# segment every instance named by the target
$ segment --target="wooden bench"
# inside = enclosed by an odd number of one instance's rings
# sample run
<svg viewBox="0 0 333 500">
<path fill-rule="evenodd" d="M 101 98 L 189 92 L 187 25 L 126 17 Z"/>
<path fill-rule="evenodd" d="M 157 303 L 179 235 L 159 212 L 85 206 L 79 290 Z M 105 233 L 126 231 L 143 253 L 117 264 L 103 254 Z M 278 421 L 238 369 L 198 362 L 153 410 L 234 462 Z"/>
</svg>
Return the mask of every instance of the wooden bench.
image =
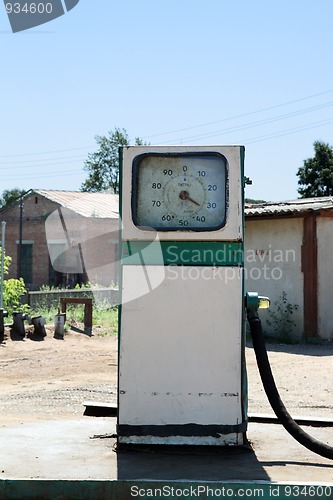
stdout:
<svg viewBox="0 0 333 500">
<path fill-rule="evenodd" d="M 66 313 L 66 308 L 67 304 L 84 304 L 84 323 L 85 331 L 87 331 L 91 332 L 92 328 L 92 299 L 90 298 L 75 298 L 71 297 L 67 298 L 62 297 L 64 298 L 60 298 L 61 308 L 62 313 Z"/>
</svg>

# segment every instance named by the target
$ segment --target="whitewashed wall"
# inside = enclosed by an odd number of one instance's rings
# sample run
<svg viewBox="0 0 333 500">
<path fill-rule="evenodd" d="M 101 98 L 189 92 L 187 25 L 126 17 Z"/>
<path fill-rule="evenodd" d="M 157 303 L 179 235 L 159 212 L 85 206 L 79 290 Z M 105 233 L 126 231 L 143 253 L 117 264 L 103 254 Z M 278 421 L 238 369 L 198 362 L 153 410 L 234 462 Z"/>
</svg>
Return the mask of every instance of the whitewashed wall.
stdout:
<svg viewBox="0 0 333 500">
<path fill-rule="evenodd" d="M 297 325 L 291 334 L 295 337 L 302 337 L 304 328 L 303 315 L 303 275 L 301 271 L 301 249 L 303 233 L 303 218 L 287 218 L 281 219 L 267 220 L 263 219 L 257 220 L 246 220 L 245 229 L 245 291 L 256 291 L 261 295 L 268 296 L 271 300 L 271 309 L 276 308 L 274 302 L 278 300 L 284 290 L 287 294 L 288 302 L 299 307 L 292 315 Z M 272 331 L 266 322 L 268 311 L 261 311 L 260 315 L 266 332 Z M 331 313 L 333 319 L 333 307 Z"/>
</svg>

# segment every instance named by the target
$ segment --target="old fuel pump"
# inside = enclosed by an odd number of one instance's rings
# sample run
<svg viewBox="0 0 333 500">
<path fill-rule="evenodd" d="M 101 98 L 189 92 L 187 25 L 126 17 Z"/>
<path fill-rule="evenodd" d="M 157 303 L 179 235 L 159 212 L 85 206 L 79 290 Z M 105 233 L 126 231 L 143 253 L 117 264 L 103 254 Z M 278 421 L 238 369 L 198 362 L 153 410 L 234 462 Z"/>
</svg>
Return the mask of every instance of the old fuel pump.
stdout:
<svg viewBox="0 0 333 500">
<path fill-rule="evenodd" d="M 243 237 L 244 229 L 243 218 L 244 150 L 243 146 L 193 147 L 161 147 L 146 146 L 121 148 L 121 216 L 122 222 L 121 241 L 123 257 L 121 271 L 122 304 L 120 311 L 118 409 L 118 443 L 131 443 L 225 445 L 243 445 L 246 441 L 247 417 L 247 395 L 244 359 L 244 328 Z"/>
</svg>

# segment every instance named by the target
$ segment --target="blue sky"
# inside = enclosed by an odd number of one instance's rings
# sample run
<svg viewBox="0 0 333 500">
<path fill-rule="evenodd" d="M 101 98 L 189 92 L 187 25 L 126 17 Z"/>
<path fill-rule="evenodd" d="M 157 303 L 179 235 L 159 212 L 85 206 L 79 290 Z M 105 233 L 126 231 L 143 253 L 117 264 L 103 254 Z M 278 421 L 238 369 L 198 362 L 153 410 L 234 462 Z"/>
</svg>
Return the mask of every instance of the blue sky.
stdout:
<svg viewBox="0 0 333 500">
<path fill-rule="evenodd" d="M 17 187 L 27 190 L 31 188 L 78 190 L 86 177 L 83 167 L 87 154 L 96 149 L 95 134 L 103 135 L 116 127 L 125 128 L 132 139 L 138 136 L 153 144 L 212 144 L 243 144 L 246 149 L 246 173 L 254 182 L 246 191 L 246 197 L 274 200 L 297 198 L 297 170 L 306 158 L 313 156 L 313 141 L 320 140 L 333 145 L 333 41 L 332 28 L 333 4 L 331 0 L 230 1 L 220 0 L 130 0 L 119 2 L 108 0 L 80 0 L 79 4 L 67 14 L 43 26 L 15 34 L 11 30 L 4 6 L 0 5 L 1 86 L 0 101 L 1 132 L 0 137 L 0 191 Z"/>
</svg>

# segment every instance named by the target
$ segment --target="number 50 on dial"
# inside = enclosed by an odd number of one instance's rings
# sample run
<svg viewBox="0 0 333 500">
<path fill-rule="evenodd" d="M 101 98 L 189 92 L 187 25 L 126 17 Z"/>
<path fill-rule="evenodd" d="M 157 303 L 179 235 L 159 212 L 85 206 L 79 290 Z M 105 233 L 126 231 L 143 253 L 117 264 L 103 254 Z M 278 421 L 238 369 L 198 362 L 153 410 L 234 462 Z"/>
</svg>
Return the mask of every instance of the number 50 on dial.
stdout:
<svg viewBox="0 0 333 500">
<path fill-rule="evenodd" d="M 148 153 L 137 156 L 133 163 L 132 210 L 133 222 L 137 227 L 166 231 L 208 231 L 220 229 L 226 224 L 227 160 L 222 154 L 216 152 L 206 153 L 175 153 L 162 154 L 156 153 Z"/>
</svg>

